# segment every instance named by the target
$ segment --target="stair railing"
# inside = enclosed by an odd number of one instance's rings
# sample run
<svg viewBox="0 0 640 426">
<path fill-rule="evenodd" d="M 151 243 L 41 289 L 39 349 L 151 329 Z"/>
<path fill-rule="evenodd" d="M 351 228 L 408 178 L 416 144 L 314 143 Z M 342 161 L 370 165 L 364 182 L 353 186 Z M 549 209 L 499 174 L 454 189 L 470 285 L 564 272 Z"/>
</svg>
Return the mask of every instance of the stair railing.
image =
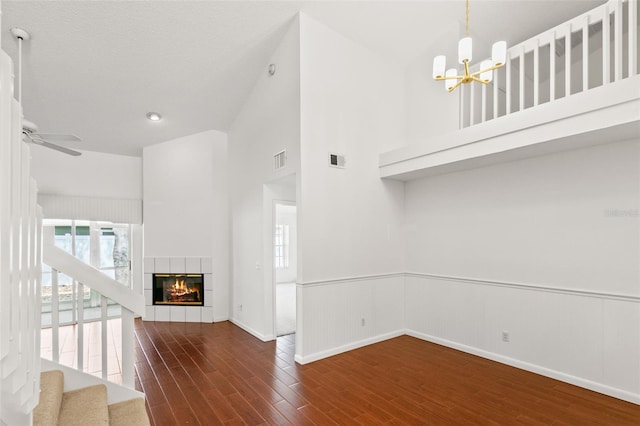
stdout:
<svg viewBox="0 0 640 426">
<path fill-rule="evenodd" d="M 460 95 L 460 128 L 468 127 L 534 107 L 630 77 L 638 74 L 638 9 L 637 0 L 609 0 L 609 2 L 508 49 L 506 65 L 495 72 L 493 80 L 489 85 L 465 85 Z"/>
<path fill-rule="evenodd" d="M 127 387 L 134 388 L 134 333 L 133 328 L 135 315 L 142 315 L 144 311 L 144 297 L 104 274 L 99 270 L 54 245 L 53 236 L 45 235 L 43 246 L 43 262 L 52 268 L 52 361 L 60 363 L 60 337 L 58 284 L 59 274 L 64 274 L 70 277 L 78 283 L 78 290 L 75 294 L 79 301 L 76 305 L 77 313 L 77 369 L 83 371 L 85 366 L 84 353 L 85 340 L 84 329 L 84 319 L 83 288 L 86 286 L 100 294 L 101 302 L 101 374 L 103 379 L 108 379 L 108 350 L 109 346 L 108 337 L 108 315 L 107 308 L 109 299 L 121 306 L 121 322 L 122 356 L 121 362 L 122 384 Z"/>
</svg>

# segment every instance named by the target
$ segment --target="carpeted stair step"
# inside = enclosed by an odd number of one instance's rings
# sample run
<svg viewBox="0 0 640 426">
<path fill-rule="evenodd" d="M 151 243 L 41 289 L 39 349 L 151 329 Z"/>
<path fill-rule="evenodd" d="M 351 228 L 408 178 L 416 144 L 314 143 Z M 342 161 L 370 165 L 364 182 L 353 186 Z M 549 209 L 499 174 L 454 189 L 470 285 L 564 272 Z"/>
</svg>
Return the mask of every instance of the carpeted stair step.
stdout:
<svg viewBox="0 0 640 426">
<path fill-rule="evenodd" d="M 59 413 L 63 398 L 64 380 L 64 374 L 59 370 L 54 370 L 41 373 L 40 380 L 40 400 L 33 413 L 33 426 L 56 426 L 58 423 Z"/>
<path fill-rule="evenodd" d="M 107 387 L 103 384 L 83 388 L 76 390 L 65 392 L 63 396 L 58 423 L 60 425 L 66 426 L 109 425 L 109 412 L 107 402 Z"/>
<path fill-rule="evenodd" d="M 109 422 L 110 426 L 148 426 L 150 424 L 146 410 L 144 399 L 139 398 L 129 400 L 112 404 L 108 406 L 109 416 Z"/>
</svg>

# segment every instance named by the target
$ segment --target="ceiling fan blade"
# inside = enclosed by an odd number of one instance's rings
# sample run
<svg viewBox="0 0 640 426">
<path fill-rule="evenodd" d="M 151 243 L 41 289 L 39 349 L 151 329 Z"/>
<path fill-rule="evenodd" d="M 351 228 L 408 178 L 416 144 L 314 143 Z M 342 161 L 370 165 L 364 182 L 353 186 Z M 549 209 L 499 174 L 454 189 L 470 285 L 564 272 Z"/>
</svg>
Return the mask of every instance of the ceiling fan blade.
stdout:
<svg viewBox="0 0 640 426">
<path fill-rule="evenodd" d="M 82 140 L 75 135 L 69 134 L 57 134 L 37 133 L 33 133 L 33 136 L 37 137 L 40 139 L 53 141 L 60 142 L 79 142 Z"/>
<path fill-rule="evenodd" d="M 80 152 L 50 143 L 46 141 L 39 139 L 35 138 L 31 138 L 31 141 L 36 144 L 39 145 L 70 155 L 75 156 L 80 156 L 82 152 Z"/>
</svg>

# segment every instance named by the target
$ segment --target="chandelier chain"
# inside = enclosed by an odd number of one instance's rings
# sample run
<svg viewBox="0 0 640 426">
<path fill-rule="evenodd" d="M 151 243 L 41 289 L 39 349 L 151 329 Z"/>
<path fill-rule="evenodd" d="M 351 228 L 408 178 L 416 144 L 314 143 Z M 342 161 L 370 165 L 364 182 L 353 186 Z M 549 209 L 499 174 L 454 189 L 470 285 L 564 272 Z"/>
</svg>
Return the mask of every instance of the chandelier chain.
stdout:
<svg viewBox="0 0 640 426">
<path fill-rule="evenodd" d="M 466 0 L 466 27 L 465 25 L 466 31 L 466 37 L 469 37 L 469 0 Z"/>
</svg>

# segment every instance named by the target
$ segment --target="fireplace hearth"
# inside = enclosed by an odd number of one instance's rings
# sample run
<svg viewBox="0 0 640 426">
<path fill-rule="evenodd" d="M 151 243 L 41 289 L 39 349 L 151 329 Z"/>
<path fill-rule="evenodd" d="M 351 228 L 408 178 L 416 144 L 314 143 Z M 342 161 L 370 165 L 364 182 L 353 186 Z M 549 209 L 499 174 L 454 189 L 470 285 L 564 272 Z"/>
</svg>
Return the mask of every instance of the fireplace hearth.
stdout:
<svg viewBox="0 0 640 426">
<path fill-rule="evenodd" d="M 153 274 L 153 305 L 201 306 L 204 305 L 204 274 Z"/>
</svg>

